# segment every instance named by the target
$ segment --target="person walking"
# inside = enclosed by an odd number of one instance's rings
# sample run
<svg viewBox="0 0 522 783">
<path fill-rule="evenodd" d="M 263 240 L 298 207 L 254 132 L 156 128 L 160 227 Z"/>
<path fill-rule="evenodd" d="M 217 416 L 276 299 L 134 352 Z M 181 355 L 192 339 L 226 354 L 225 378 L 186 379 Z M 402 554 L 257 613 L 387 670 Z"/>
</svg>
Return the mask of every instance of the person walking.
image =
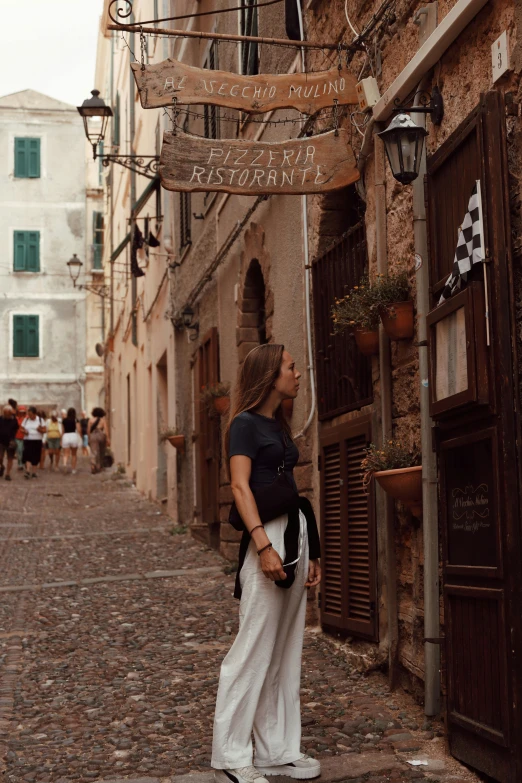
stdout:
<svg viewBox="0 0 522 783">
<path fill-rule="evenodd" d="M 82 446 L 82 456 L 89 456 L 89 441 L 88 430 L 89 418 L 86 411 L 82 411 L 82 415 L 80 421 L 81 428 Z"/>
<path fill-rule="evenodd" d="M 71 470 L 72 474 L 76 474 L 77 458 L 77 452 L 82 443 L 81 434 L 81 427 L 79 422 L 76 417 L 76 410 L 72 407 L 67 410 L 65 418 L 62 421 L 63 433 L 62 438 L 63 460 L 62 465 L 64 469 L 67 469 L 70 457 L 71 459 Z"/>
<path fill-rule="evenodd" d="M 234 595 L 240 599 L 240 624 L 238 634 L 221 667 L 215 714 L 211 765 L 216 783 L 266 783 L 265 775 L 284 775 L 297 779 L 310 779 L 320 775 L 320 762 L 301 753 L 300 680 L 307 594 L 306 589 L 319 584 L 321 578 L 319 537 L 311 503 L 298 495 L 293 473 L 299 454 L 281 407 L 282 400 L 297 398 L 300 375 L 291 356 L 282 345 L 263 344 L 250 351 L 239 371 L 225 439 L 234 502 L 229 520 L 237 527 L 244 526 Z M 255 760 L 252 745 L 252 731 L 255 738 Z"/>
<path fill-rule="evenodd" d="M 46 430 L 42 437 L 42 447 L 39 467 L 42 471 L 45 467 L 45 460 L 47 452 L 47 413 L 42 408 L 37 412 L 37 416 L 45 422 Z"/>
<path fill-rule="evenodd" d="M 18 470 L 24 470 L 24 464 L 23 456 L 24 446 L 24 435 L 22 429 L 22 423 L 27 415 L 27 409 L 25 405 L 19 405 L 17 408 L 17 413 L 16 418 L 18 423 L 18 427 L 15 439 L 16 443 L 16 453 L 18 464 Z"/>
<path fill-rule="evenodd" d="M 61 424 L 58 420 L 58 412 L 53 410 L 47 423 L 47 449 L 50 459 L 50 471 L 54 470 L 54 466 L 58 467 L 59 465 L 60 450 L 61 446 L 61 439 L 63 432 L 63 428 Z"/>
<path fill-rule="evenodd" d="M 100 407 L 95 407 L 92 411 L 88 426 L 89 445 L 91 450 L 91 473 L 99 473 L 103 467 L 106 447 L 110 445 L 105 411 Z"/>
<path fill-rule="evenodd" d="M 0 479 L 5 474 L 5 480 L 10 481 L 12 480 L 10 475 L 16 451 L 16 435 L 18 428 L 18 424 L 14 410 L 11 405 L 6 405 L 3 409 L 2 416 L 0 416 Z M 7 467 L 4 466 L 4 457 L 7 457 Z"/>
<path fill-rule="evenodd" d="M 21 426 L 24 438 L 24 449 L 23 458 L 25 465 L 25 471 L 24 476 L 27 480 L 32 477 L 37 478 L 36 468 L 40 462 L 42 447 L 42 439 L 46 429 L 43 419 L 37 415 L 37 410 L 34 406 L 30 406 Z"/>
</svg>

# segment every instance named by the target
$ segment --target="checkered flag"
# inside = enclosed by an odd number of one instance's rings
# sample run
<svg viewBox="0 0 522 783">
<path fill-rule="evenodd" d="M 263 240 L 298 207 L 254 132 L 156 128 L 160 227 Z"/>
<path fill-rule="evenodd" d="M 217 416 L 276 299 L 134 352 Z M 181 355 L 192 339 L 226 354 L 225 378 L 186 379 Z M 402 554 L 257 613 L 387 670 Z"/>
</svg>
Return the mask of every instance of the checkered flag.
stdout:
<svg viewBox="0 0 522 783">
<path fill-rule="evenodd" d="M 452 273 L 447 280 L 439 301 L 439 305 L 451 297 L 456 291 L 460 290 L 463 280 L 466 281 L 468 273 L 474 264 L 485 262 L 485 249 L 480 181 L 476 180 L 465 217 L 459 230 L 458 239 L 454 260 Z"/>
</svg>

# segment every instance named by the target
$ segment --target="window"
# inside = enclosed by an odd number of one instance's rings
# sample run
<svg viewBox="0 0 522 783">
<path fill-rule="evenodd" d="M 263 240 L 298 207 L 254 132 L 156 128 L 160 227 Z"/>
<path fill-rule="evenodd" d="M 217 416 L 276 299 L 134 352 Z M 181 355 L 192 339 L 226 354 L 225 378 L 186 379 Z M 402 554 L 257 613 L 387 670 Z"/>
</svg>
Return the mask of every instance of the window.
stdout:
<svg viewBox="0 0 522 783">
<path fill-rule="evenodd" d="M 101 270 L 102 268 L 104 238 L 104 226 L 103 213 L 94 210 L 93 215 L 93 249 L 92 268 L 95 270 Z"/>
<path fill-rule="evenodd" d="M 113 114 L 113 145 L 119 147 L 120 145 L 120 95 L 117 91 L 114 107 Z"/>
<path fill-rule="evenodd" d="M 13 357 L 39 357 L 39 315 L 13 315 Z"/>
<path fill-rule="evenodd" d="M 102 140 L 98 145 L 98 153 L 97 151 L 98 157 L 98 183 L 99 187 L 103 187 L 103 159 L 102 157 L 104 153 L 104 143 Z"/>
<path fill-rule="evenodd" d="M 240 34 L 244 36 L 258 36 L 258 12 L 255 4 L 255 0 L 245 0 L 244 4 L 240 11 Z M 251 42 L 242 42 L 240 50 L 241 61 L 240 66 L 241 73 L 247 75 L 254 75 L 259 73 L 259 61 L 258 44 Z"/>
<path fill-rule="evenodd" d="M 212 139 L 216 139 L 220 137 L 219 126 L 219 108 L 215 105 L 204 105 L 204 133 L 206 138 Z M 213 41 L 210 47 L 209 55 L 203 67 L 210 70 L 217 70 L 218 66 L 217 62 L 218 56 L 217 45 L 217 41 Z"/>
<path fill-rule="evenodd" d="M 40 178 L 40 138 L 35 138 L 23 137 L 21 138 L 15 138 L 15 178 Z"/>
<path fill-rule="evenodd" d="M 15 272 L 40 272 L 40 231 L 14 231 L 14 261 L 13 268 Z"/>
</svg>

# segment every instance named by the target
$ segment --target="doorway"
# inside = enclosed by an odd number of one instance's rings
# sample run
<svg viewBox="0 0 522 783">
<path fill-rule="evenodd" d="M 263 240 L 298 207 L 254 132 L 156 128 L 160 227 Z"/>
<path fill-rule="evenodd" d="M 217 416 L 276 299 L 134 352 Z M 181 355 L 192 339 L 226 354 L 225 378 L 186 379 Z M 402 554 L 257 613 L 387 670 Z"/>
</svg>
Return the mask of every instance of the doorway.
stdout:
<svg viewBox="0 0 522 783">
<path fill-rule="evenodd" d="M 156 365 L 157 395 L 156 403 L 157 417 L 157 452 L 156 497 L 160 500 L 167 498 L 168 494 L 167 459 L 166 451 L 169 447 L 166 442 L 161 440 L 161 432 L 169 427 L 168 414 L 168 387 L 167 356 L 165 352 Z"/>
<path fill-rule="evenodd" d="M 208 526 L 208 542 L 214 548 L 219 550 L 220 542 L 219 494 L 220 445 L 220 428 L 219 417 L 212 414 L 207 405 L 201 398 L 201 391 L 219 382 L 219 354 L 218 331 L 214 326 L 204 337 L 198 350 L 197 365 L 197 371 L 198 383 L 195 402 L 198 413 L 198 433 L 197 470 L 202 522 Z"/>
</svg>

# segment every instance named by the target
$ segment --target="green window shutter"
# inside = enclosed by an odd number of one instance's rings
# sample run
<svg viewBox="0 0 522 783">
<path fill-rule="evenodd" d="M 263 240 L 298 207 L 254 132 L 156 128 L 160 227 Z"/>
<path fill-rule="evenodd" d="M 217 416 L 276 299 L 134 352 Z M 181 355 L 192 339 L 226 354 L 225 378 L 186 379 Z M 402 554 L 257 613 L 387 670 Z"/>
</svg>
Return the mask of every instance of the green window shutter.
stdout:
<svg viewBox="0 0 522 783">
<path fill-rule="evenodd" d="M 26 138 L 15 138 L 15 177 L 20 178 L 24 178 L 28 176 L 27 169 Z"/>
<path fill-rule="evenodd" d="M 13 267 L 15 271 L 40 272 L 40 231 L 14 231 L 14 262 Z"/>
<path fill-rule="evenodd" d="M 26 232 L 27 238 L 27 265 L 26 267 L 27 271 L 36 272 L 40 272 L 40 232 Z"/>
<path fill-rule="evenodd" d="M 15 178 L 40 178 L 40 138 L 20 137 L 22 138 L 15 138 Z"/>
<path fill-rule="evenodd" d="M 102 269 L 103 243 L 103 213 L 94 210 L 93 215 L 93 269 Z"/>
<path fill-rule="evenodd" d="M 13 357 L 22 357 L 26 355 L 25 350 L 25 316 L 15 315 L 13 319 Z"/>
<path fill-rule="evenodd" d="M 40 178 L 40 138 L 31 138 L 26 140 L 28 149 L 28 177 L 33 178 Z"/>
<path fill-rule="evenodd" d="M 24 231 L 14 231 L 14 271 L 26 271 L 27 259 L 26 232 Z"/>
<path fill-rule="evenodd" d="M 35 315 L 15 315 L 13 319 L 13 357 L 39 357 L 39 316 Z"/>
<path fill-rule="evenodd" d="M 113 146 L 120 146 L 120 95 L 117 91 L 115 104 L 114 108 L 113 121 Z"/>
<path fill-rule="evenodd" d="M 26 320 L 26 357 L 39 357 L 39 316 L 33 315 L 25 316 Z"/>
</svg>

